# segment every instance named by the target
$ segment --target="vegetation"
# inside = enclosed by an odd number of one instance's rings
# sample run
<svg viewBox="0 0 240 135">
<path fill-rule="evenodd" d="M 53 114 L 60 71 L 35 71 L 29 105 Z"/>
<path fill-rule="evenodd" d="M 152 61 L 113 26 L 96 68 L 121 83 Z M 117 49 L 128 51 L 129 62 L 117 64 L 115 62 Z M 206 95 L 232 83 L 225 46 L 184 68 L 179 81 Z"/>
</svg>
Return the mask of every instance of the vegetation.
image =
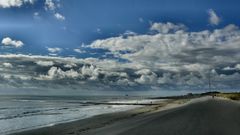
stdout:
<svg viewBox="0 0 240 135">
<path fill-rule="evenodd" d="M 240 100 L 240 93 L 238 92 L 234 92 L 236 93 L 219 93 L 215 96 L 227 98 L 233 100 Z"/>
<path fill-rule="evenodd" d="M 233 100 L 240 100 L 240 92 L 224 93 L 223 93 L 216 91 L 210 91 L 212 92 L 199 93 L 201 94 L 197 93 L 198 94 L 189 93 L 185 95 L 175 96 L 161 97 L 157 97 L 153 99 L 189 99 L 201 97 L 206 96 L 212 96 L 221 97 Z"/>
</svg>

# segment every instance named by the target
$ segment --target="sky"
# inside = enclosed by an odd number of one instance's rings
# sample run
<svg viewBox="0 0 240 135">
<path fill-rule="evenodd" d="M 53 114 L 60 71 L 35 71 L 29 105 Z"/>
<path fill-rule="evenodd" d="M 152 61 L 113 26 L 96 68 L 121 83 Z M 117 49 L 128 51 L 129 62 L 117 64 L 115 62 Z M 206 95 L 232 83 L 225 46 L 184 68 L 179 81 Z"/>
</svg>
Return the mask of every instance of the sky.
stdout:
<svg viewBox="0 0 240 135">
<path fill-rule="evenodd" d="M 114 94 L 121 95 L 129 93 L 135 95 L 164 95 L 179 94 L 191 92 L 200 92 L 212 90 L 231 91 L 239 91 L 240 85 L 240 15 L 239 0 L 233 0 L 121 0 L 0 0 L 0 94 L 34 94 L 57 95 L 109 95 Z M 212 85 L 209 90 L 209 77 Z"/>
</svg>

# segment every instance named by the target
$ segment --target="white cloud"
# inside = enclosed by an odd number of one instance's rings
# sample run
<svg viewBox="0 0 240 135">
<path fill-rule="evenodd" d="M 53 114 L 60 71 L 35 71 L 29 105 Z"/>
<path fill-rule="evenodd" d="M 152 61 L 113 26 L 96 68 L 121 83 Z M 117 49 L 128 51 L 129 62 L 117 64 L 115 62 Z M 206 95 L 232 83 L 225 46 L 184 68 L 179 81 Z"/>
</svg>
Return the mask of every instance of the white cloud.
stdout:
<svg viewBox="0 0 240 135">
<path fill-rule="evenodd" d="M 79 53 L 85 53 L 87 52 L 78 48 L 77 48 L 73 50 L 76 52 Z"/>
<path fill-rule="evenodd" d="M 62 49 L 60 48 L 55 47 L 57 48 L 47 48 L 47 50 L 51 53 L 58 53 L 62 51 Z"/>
<path fill-rule="evenodd" d="M 10 63 L 4 63 L 2 64 L 4 67 L 11 68 L 14 66 Z"/>
<path fill-rule="evenodd" d="M 5 37 L 7 38 L 3 38 L 1 43 L 6 46 L 13 46 L 17 48 L 21 47 L 25 44 L 21 41 L 19 40 L 14 40 L 9 37 Z"/>
<path fill-rule="evenodd" d="M 54 4 L 53 0 L 45 0 L 45 10 L 55 10 L 56 9 L 55 2 Z"/>
<path fill-rule="evenodd" d="M 41 19 L 40 13 L 38 12 L 34 12 L 33 14 L 33 18 L 35 19 L 39 19 L 37 20 Z"/>
<path fill-rule="evenodd" d="M 39 18 L 39 14 L 40 16 L 39 12 L 34 12 L 33 15 L 35 18 Z"/>
<path fill-rule="evenodd" d="M 57 20 L 64 21 L 65 19 L 65 18 L 62 14 L 58 13 L 55 13 L 54 15 Z"/>
<path fill-rule="evenodd" d="M 236 69 L 228 66 L 226 67 L 224 67 L 223 70 L 234 70 Z"/>
<path fill-rule="evenodd" d="M 157 85 L 169 85 L 179 87 L 189 88 L 193 87 L 203 89 L 203 87 L 208 88 L 205 86 L 209 70 L 212 69 L 218 69 L 227 65 L 236 65 L 240 60 L 240 31 L 238 27 L 234 25 L 229 25 L 221 29 L 216 29 L 212 31 L 205 30 L 196 32 L 191 32 L 181 31 L 174 29 L 169 34 L 169 29 L 162 33 L 162 30 L 155 34 L 146 34 L 123 37 L 124 36 L 115 37 L 94 41 L 89 46 L 94 49 L 95 48 L 106 49 L 110 51 L 115 57 L 127 60 L 129 63 L 129 67 L 135 71 L 147 69 L 140 73 L 134 72 L 139 76 L 134 78 L 135 82 L 142 85 L 146 84 Z M 220 77 L 219 81 L 224 87 L 228 87 L 231 85 L 227 82 L 223 82 Z M 177 29 L 183 25 L 176 26 Z M 222 78 L 228 78 L 226 75 Z M 239 80 L 236 77 L 235 80 Z M 230 80 L 234 78 L 229 78 Z"/>
<path fill-rule="evenodd" d="M 135 81 L 141 84 L 156 84 L 158 76 L 156 76 L 158 75 L 148 69 L 143 69 L 136 72 L 137 75 L 141 75 L 140 78 L 135 79 Z"/>
<path fill-rule="evenodd" d="M 56 67 L 51 67 L 48 71 L 47 75 L 40 75 L 39 79 L 44 80 L 51 80 L 56 79 L 71 78 L 76 78 L 80 75 L 79 74 L 78 72 L 71 69 L 71 70 L 64 71 L 60 68 Z"/>
<path fill-rule="evenodd" d="M 121 35 L 126 36 L 134 36 L 138 34 L 132 31 L 128 30 L 126 31 Z"/>
<path fill-rule="evenodd" d="M 209 17 L 209 23 L 212 25 L 218 25 L 221 21 L 220 17 L 219 17 L 213 9 L 209 9 L 208 11 Z"/>
<path fill-rule="evenodd" d="M 86 76 L 90 76 L 90 78 L 88 79 L 93 80 L 97 80 L 98 78 L 99 73 L 99 69 L 95 67 L 92 65 L 90 67 L 86 66 L 83 66 L 81 69 L 81 71 L 82 75 Z"/>
<path fill-rule="evenodd" d="M 223 70 L 240 70 L 240 64 L 237 64 L 233 67 L 228 66 L 223 68 Z"/>
<path fill-rule="evenodd" d="M 153 23 L 151 26 L 150 30 L 154 31 L 158 31 L 160 33 L 164 33 L 175 32 L 179 30 L 184 30 L 187 28 L 182 24 L 178 24 L 178 25 L 168 22 L 166 23 Z"/>
<path fill-rule="evenodd" d="M 65 64 L 64 67 L 67 68 L 71 68 L 76 67 L 78 66 L 74 63 L 67 63 L 69 64 Z"/>
<path fill-rule="evenodd" d="M 20 7 L 24 4 L 28 3 L 32 4 L 36 1 L 34 0 L 0 0 L 0 8 L 7 8 L 16 7 Z"/>
<path fill-rule="evenodd" d="M 44 7 L 47 12 L 48 10 L 52 12 L 54 17 L 58 20 L 60 21 L 64 21 L 66 19 L 65 16 L 57 12 L 57 8 L 60 8 L 61 6 L 59 2 L 60 1 L 49 0 L 45 0 L 45 7 Z"/>
<path fill-rule="evenodd" d="M 152 68 L 157 67 L 166 70 L 177 68 L 179 70 L 183 68 L 190 70 L 196 69 L 201 67 L 207 68 L 215 64 L 217 65 L 221 63 L 233 63 L 239 61 L 240 57 L 238 54 L 237 50 L 240 50 L 239 44 L 240 40 L 240 31 L 237 26 L 233 25 L 229 25 L 221 29 L 217 29 L 211 32 L 207 30 L 196 32 L 189 32 L 177 31 L 173 33 L 157 33 L 153 35 L 144 34 L 126 37 L 121 37 L 123 36 L 109 38 L 101 40 L 97 40 L 91 43 L 89 47 L 95 48 L 99 48 L 106 49 L 116 56 L 134 63 L 139 64 L 147 68 L 151 67 Z M 224 49 L 230 53 L 235 53 L 236 57 L 232 57 L 224 54 Z M 183 26 L 181 25 L 179 26 L 173 26 L 179 28 Z M 129 53 L 120 53 L 126 51 Z M 207 62 L 212 61 L 211 64 Z M 196 54 L 192 53 L 195 52 Z M 181 66 L 177 65 L 180 64 Z"/>
<path fill-rule="evenodd" d="M 240 64 L 237 64 L 235 67 L 235 69 L 240 70 Z"/>
<path fill-rule="evenodd" d="M 41 66 L 50 66 L 54 65 L 54 62 L 52 61 L 40 61 L 42 60 L 38 61 L 35 63 Z"/>
<path fill-rule="evenodd" d="M 234 75 L 225 74 L 224 67 L 234 68 L 235 70 L 239 68 L 240 54 L 240 31 L 238 27 L 234 25 L 229 25 L 223 28 L 210 31 L 206 30 L 194 32 L 190 32 L 179 29 L 182 25 L 176 26 L 172 27 L 168 27 L 172 30 L 162 30 L 157 33 L 118 36 L 95 41 L 88 45 L 89 49 L 106 49 L 108 53 L 114 54 L 114 59 L 89 58 L 79 59 L 72 57 L 60 57 L 19 55 L 0 55 L 0 61 L 3 63 L 12 63 L 14 69 L 9 72 L 9 69 L 0 65 L 0 87 L 2 83 L 17 86 L 22 81 L 20 76 L 31 77 L 29 82 L 25 81 L 21 83 L 25 85 L 43 86 L 47 85 L 49 87 L 57 85 L 67 87 L 77 86 L 75 88 L 79 89 L 86 85 L 89 87 L 96 86 L 96 87 L 107 86 L 110 88 L 129 87 L 136 87 L 140 89 L 142 85 L 147 89 L 150 85 L 162 89 L 198 89 L 208 88 L 207 84 L 209 71 L 216 69 L 215 73 L 212 73 L 217 81 L 215 87 L 225 88 L 240 87 L 239 80 L 239 71 L 231 71 Z M 62 50 L 59 48 L 48 48 L 49 52 L 56 53 Z M 17 65 L 21 64 L 21 67 Z"/>
<path fill-rule="evenodd" d="M 99 69 L 92 65 L 90 66 L 84 66 L 82 67 L 78 70 L 74 70 L 72 69 L 64 71 L 60 68 L 58 67 L 52 67 L 48 70 L 47 75 L 40 75 L 38 78 L 38 79 L 43 80 L 55 80 L 68 78 L 69 79 L 78 79 L 76 78 L 85 79 L 83 78 L 90 80 L 97 80 L 98 78 L 99 73 Z"/>
<path fill-rule="evenodd" d="M 34 16 L 39 16 L 39 12 L 34 12 Z"/>
</svg>

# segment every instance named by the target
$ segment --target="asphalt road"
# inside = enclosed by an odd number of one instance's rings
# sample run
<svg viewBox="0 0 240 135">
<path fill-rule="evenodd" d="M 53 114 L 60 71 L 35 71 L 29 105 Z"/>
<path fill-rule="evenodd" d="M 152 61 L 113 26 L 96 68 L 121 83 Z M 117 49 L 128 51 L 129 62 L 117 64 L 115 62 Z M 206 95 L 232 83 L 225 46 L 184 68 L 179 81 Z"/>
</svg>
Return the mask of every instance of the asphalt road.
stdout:
<svg viewBox="0 0 240 135">
<path fill-rule="evenodd" d="M 184 106 L 169 110 L 160 112 L 146 116 L 136 117 L 136 118 L 114 123 L 116 124 L 109 125 L 99 129 L 95 129 L 84 134 L 85 135 L 240 135 L 240 103 L 236 103 L 231 101 L 226 100 L 212 99 L 208 99 L 206 100 L 200 101 L 193 103 Z"/>
</svg>

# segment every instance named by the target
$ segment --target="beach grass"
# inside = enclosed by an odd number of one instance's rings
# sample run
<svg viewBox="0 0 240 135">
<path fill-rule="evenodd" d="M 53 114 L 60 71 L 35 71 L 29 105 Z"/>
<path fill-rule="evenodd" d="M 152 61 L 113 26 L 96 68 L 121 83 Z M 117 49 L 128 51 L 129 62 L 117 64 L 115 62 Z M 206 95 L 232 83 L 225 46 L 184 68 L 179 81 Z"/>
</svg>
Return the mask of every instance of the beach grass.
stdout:
<svg viewBox="0 0 240 135">
<path fill-rule="evenodd" d="M 225 98 L 233 100 L 240 100 L 240 93 L 238 92 L 234 93 L 218 93 L 216 96 Z"/>
</svg>

